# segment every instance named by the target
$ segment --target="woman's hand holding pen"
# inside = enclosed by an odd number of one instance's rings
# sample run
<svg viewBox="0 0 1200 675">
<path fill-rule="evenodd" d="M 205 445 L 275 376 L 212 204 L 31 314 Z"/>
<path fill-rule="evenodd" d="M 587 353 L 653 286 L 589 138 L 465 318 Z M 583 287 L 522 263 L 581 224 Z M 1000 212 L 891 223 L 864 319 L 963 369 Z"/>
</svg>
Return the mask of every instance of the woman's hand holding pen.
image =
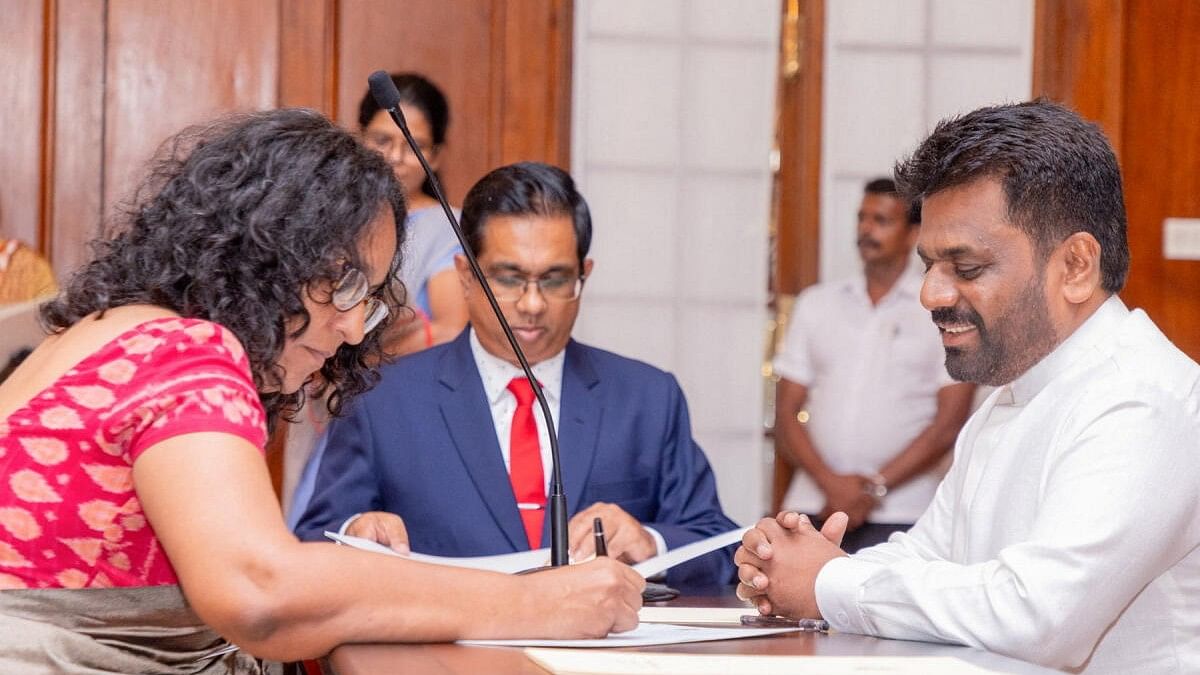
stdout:
<svg viewBox="0 0 1200 675">
<path fill-rule="evenodd" d="M 566 566 L 510 578 L 529 585 L 521 595 L 523 608 L 522 616 L 531 617 L 523 623 L 534 630 L 523 630 L 525 637 L 552 638 L 600 638 L 611 632 L 624 632 L 637 627 L 645 580 L 629 566 L 607 557 L 600 557 L 586 563 Z"/>
<path fill-rule="evenodd" d="M 577 513 L 568 523 L 568 538 L 570 555 L 573 560 L 585 560 L 595 555 L 593 523 L 595 518 L 600 518 L 607 545 L 607 555 L 627 563 L 637 563 L 657 555 L 658 551 L 654 538 L 636 519 L 615 504 L 599 502 Z"/>
</svg>

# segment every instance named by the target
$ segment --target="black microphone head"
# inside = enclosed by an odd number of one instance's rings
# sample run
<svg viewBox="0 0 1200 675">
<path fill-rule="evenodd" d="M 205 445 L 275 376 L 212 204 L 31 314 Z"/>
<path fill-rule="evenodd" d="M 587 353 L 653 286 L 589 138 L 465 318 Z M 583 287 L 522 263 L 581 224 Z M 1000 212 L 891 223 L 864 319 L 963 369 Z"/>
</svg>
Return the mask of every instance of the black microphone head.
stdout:
<svg viewBox="0 0 1200 675">
<path fill-rule="evenodd" d="M 370 92 L 378 105 L 385 110 L 397 108 L 400 102 L 400 94 L 395 84 L 388 73 L 382 69 L 371 74 L 368 79 Z"/>
</svg>

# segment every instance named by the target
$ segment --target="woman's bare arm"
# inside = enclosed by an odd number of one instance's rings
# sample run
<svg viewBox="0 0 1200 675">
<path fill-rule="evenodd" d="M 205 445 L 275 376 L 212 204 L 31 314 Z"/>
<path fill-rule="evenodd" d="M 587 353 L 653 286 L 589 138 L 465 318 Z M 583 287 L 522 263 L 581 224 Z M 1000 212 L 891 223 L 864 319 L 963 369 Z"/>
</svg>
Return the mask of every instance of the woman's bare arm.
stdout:
<svg viewBox="0 0 1200 675">
<path fill-rule="evenodd" d="M 261 455 L 247 440 L 225 433 L 194 433 L 171 438 L 148 449 L 134 463 L 134 483 L 145 512 L 180 579 L 185 594 L 200 617 L 223 635 L 259 657 L 292 660 L 322 655 L 341 643 L 368 641 L 443 641 L 466 638 L 598 636 L 635 627 L 643 580 L 628 567 L 608 560 L 522 577 L 463 569 L 440 567 L 324 543 L 300 543 L 286 528 Z"/>
</svg>

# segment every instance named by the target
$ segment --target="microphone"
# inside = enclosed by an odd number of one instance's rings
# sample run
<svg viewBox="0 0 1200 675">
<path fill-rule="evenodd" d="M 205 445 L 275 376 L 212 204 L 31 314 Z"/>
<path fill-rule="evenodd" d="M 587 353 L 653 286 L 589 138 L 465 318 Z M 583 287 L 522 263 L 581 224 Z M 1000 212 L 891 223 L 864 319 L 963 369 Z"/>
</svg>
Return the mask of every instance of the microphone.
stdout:
<svg viewBox="0 0 1200 675">
<path fill-rule="evenodd" d="M 412 136 L 400 107 L 401 95 L 387 71 L 380 70 L 371 74 L 368 79 L 370 92 L 378 105 L 389 114 L 401 131 L 410 148 L 419 161 L 438 201 L 442 207 L 461 246 L 473 275 L 479 283 L 537 399 L 545 419 L 550 443 L 552 465 L 548 504 L 551 527 L 551 566 L 562 566 L 568 563 L 566 500 L 563 487 L 558 439 L 549 405 L 493 293 L 442 190 L 440 182 Z"/>
</svg>

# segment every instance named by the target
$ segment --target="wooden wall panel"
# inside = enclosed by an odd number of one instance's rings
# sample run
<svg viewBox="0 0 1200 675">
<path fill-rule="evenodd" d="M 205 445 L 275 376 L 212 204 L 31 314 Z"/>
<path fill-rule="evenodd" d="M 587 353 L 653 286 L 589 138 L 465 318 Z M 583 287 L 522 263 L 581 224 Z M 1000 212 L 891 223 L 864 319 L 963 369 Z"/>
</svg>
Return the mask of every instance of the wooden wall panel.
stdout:
<svg viewBox="0 0 1200 675">
<path fill-rule="evenodd" d="M 185 126 L 209 119 L 220 113 L 276 107 L 279 60 L 279 4 L 266 2 L 166 0 L 150 3 L 133 0 L 109 0 L 107 22 L 108 36 L 105 99 L 105 163 L 104 203 L 110 210 L 115 200 L 124 200 L 135 186 L 145 164 L 164 138 Z"/>
<path fill-rule="evenodd" d="M 1124 37 L 1124 0 L 1039 0 L 1035 12 L 1035 47 L 1033 71 L 1033 91 L 1056 100 L 1067 102 L 1082 115 L 1097 122 L 1109 136 L 1119 155 L 1121 138 Z"/>
<path fill-rule="evenodd" d="M 0 43 L 3 47 L 3 65 L 0 69 L 0 115 L 5 133 L 0 164 L 0 236 L 18 238 L 35 247 L 40 247 L 41 197 L 42 192 L 43 88 L 45 49 L 45 16 L 50 0 L 0 0 Z"/>
<path fill-rule="evenodd" d="M 280 7 L 280 64 L 278 101 L 280 106 L 313 108 L 331 116 L 336 113 L 338 48 L 337 41 L 337 0 L 285 0 Z"/>
<path fill-rule="evenodd" d="M 1100 124 L 1109 135 L 1121 161 L 1129 221 L 1129 240 L 1133 265 L 1122 297 L 1128 306 L 1144 308 L 1174 343 L 1195 359 L 1200 359 L 1200 261 L 1165 260 L 1162 248 L 1163 220 L 1168 217 L 1200 217 L 1200 118 L 1193 112 L 1200 103 L 1200 46 L 1194 38 L 1200 34 L 1200 5 L 1192 0 L 1158 0 L 1149 3 L 1132 0 L 1038 0 L 1034 72 L 1036 93 L 1064 102 Z"/>
<path fill-rule="evenodd" d="M 772 284 L 775 293 L 794 295 L 819 279 L 820 224 L 819 220 L 821 127 L 824 39 L 824 0 L 783 0 L 783 31 L 779 72 L 776 135 L 779 163 L 775 186 L 775 267 Z"/>
<path fill-rule="evenodd" d="M 1192 0 L 1159 0 L 1152 3 L 1129 1 L 1125 10 L 1126 55 L 1124 80 L 1122 154 L 1126 202 L 1130 220 L 1131 276 L 1122 296 L 1129 305 L 1143 307 L 1181 349 L 1200 360 L 1200 261 L 1166 260 L 1163 255 L 1163 220 L 1168 217 L 1200 218 L 1200 114 L 1200 41 L 1200 4 Z"/>
<path fill-rule="evenodd" d="M 337 119 L 348 127 L 357 129 L 358 104 L 367 90 L 367 76 L 376 70 L 421 72 L 432 80 L 446 93 L 452 114 L 440 173 L 449 199 L 459 204 L 470 186 L 493 166 L 494 149 L 499 147 L 500 127 L 490 92 L 493 84 L 493 21 L 495 2 L 444 2 L 440 0 L 406 0 L 403 4 L 386 0 L 344 0 L 339 3 L 339 45 Z"/>
<path fill-rule="evenodd" d="M 105 0 L 72 0 L 59 3 L 57 8 L 53 122 L 54 130 L 51 208 L 46 217 L 46 233 L 50 242 L 49 252 L 51 261 L 60 274 L 77 267 L 87 258 L 86 242 L 99 234 L 103 213 L 103 157 Z"/>
<path fill-rule="evenodd" d="M 571 54 L 573 14 L 569 0 L 512 0 L 504 5 L 501 51 L 493 54 L 493 62 L 500 61 L 500 81 L 492 86 L 500 95 L 501 132 L 498 165 L 529 159 L 540 159 L 570 169 L 570 145 L 571 87 L 563 85 L 571 81 Z"/>
</svg>

